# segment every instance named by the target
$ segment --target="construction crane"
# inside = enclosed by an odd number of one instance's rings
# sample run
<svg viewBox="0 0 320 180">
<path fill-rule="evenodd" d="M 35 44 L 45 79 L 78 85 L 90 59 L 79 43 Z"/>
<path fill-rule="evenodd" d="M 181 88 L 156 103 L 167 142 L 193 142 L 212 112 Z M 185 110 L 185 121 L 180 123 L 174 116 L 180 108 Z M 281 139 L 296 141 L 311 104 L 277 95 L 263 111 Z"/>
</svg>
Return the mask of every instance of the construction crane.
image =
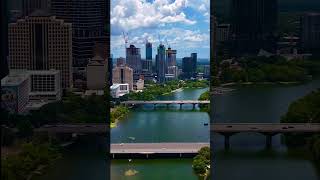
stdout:
<svg viewBox="0 0 320 180">
<path fill-rule="evenodd" d="M 123 37 L 124 41 L 125 45 L 124 43 L 125 47 L 126 48 L 127 48 L 128 40 L 128 33 L 123 32 Z"/>
<path fill-rule="evenodd" d="M 167 38 L 165 38 L 166 46 L 167 44 L 168 48 L 170 48 L 170 44 L 168 43 Z"/>
</svg>

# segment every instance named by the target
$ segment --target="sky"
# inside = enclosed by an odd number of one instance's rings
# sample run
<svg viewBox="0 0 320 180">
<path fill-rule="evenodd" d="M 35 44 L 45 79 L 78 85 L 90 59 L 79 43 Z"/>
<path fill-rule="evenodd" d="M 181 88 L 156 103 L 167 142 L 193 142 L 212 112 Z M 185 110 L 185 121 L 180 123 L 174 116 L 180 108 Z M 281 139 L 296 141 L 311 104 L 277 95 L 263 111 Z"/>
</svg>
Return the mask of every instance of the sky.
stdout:
<svg viewBox="0 0 320 180">
<path fill-rule="evenodd" d="M 132 44 L 141 49 L 141 58 L 145 59 L 145 44 L 146 40 L 152 43 L 153 49 L 153 60 L 155 57 L 157 48 L 160 42 L 166 46 L 177 50 L 177 58 L 187 57 L 192 53 L 198 53 L 198 58 L 205 58 L 209 59 L 210 53 L 210 37 L 209 33 L 210 21 L 210 0 L 111 0 L 111 51 L 114 58 L 125 57 L 125 41 L 123 36 L 123 32 L 128 38 L 128 45 Z"/>
</svg>

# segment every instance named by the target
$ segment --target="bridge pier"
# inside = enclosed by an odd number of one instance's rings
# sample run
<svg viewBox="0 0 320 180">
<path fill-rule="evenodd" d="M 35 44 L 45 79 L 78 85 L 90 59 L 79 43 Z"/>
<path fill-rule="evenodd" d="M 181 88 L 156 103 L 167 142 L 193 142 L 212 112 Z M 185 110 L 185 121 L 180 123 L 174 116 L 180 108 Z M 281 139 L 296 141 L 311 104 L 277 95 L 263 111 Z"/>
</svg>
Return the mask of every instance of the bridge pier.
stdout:
<svg viewBox="0 0 320 180">
<path fill-rule="evenodd" d="M 153 106 L 154 104 L 154 109 L 156 109 L 156 105 L 158 104 L 154 103 Z"/>
<path fill-rule="evenodd" d="M 224 135 L 225 139 L 224 144 L 225 150 L 229 150 L 230 148 L 230 136 L 232 135 Z"/>
<path fill-rule="evenodd" d="M 167 109 L 169 109 L 169 104 L 166 104 Z"/>
<path fill-rule="evenodd" d="M 193 109 L 195 109 L 196 104 L 194 102 L 193 105 Z"/>
<path fill-rule="evenodd" d="M 263 133 L 266 137 L 266 146 L 265 144 L 266 149 L 271 149 L 272 147 L 272 138 L 275 134 L 276 136 L 276 133 Z"/>
<path fill-rule="evenodd" d="M 180 109 L 182 109 L 182 105 L 184 104 L 180 103 L 179 106 L 180 104 Z"/>
</svg>

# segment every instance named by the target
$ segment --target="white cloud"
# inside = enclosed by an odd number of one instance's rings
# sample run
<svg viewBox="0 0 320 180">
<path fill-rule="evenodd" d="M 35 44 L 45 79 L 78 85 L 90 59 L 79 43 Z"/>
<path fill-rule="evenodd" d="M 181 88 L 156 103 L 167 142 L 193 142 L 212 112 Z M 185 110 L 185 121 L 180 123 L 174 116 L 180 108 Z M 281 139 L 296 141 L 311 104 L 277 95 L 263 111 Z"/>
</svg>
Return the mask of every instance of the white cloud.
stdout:
<svg viewBox="0 0 320 180">
<path fill-rule="evenodd" d="M 169 2 L 168 0 L 156 0 L 152 3 L 148 2 L 145 0 L 122 0 L 120 1 L 113 1 L 111 13 L 111 20 L 112 34 L 119 34 L 123 31 L 127 32 L 131 30 L 142 28 L 147 28 L 160 27 L 166 24 L 178 23 L 182 23 L 188 25 L 196 24 L 196 20 L 188 19 L 183 11 L 184 8 L 187 7 L 187 0 L 177 0 L 173 2 Z"/>
</svg>

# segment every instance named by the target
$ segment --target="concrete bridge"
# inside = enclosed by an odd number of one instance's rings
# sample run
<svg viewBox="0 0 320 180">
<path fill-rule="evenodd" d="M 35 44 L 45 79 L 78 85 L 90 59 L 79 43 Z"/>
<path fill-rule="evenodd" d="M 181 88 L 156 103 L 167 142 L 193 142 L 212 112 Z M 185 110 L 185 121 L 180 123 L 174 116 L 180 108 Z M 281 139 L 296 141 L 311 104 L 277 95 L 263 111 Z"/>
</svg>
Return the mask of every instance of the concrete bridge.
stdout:
<svg viewBox="0 0 320 180">
<path fill-rule="evenodd" d="M 111 144 L 110 149 L 111 147 L 110 153 L 113 159 L 114 158 L 143 158 L 164 157 L 191 157 L 195 156 L 202 147 L 208 147 L 211 145 L 208 143 L 122 143 L 120 144 Z"/>
<path fill-rule="evenodd" d="M 141 105 L 150 104 L 154 105 L 154 107 L 159 104 L 163 104 L 167 105 L 168 108 L 170 104 L 179 104 L 181 109 L 182 107 L 182 105 L 185 104 L 192 104 L 194 109 L 196 104 L 210 104 L 210 101 L 191 100 L 163 100 L 161 101 L 125 101 L 121 102 L 121 104 L 128 105 Z"/>
<path fill-rule="evenodd" d="M 241 133 L 258 133 L 266 136 L 266 147 L 271 149 L 272 143 L 272 137 L 277 134 L 296 133 L 320 133 L 320 123 L 259 123 L 215 123 L 211 125 L 210 129 L 212 133 L 216 133 L 225 136 L 225 148 L 228 149 L 230 148 L 230 137 L 236 134 Z M 74 133 L 81 134 L 106 134 L 110 129 L 108 124 L 59 124 L 55 125 L 46 125 L 40 128 L 33 130 L 37 133 L 60 134 L 70 134 Z"/>
<path fill-rule="evenodd" d="M 230 147 L 230 137 L 238 133 L 259 133 L 265 136 L 266 138 L 266 148 L 271 148 L 272 144 L 272 138 L 273 136 L 278 134 L 295 133 L 320 133 L 320 123 L 213 123 L 215 124 L 211 124 L 211 132 L 219 134 L 224 136 L 225 140 L 224 147 L 225 145 L 225 149 L 229 149 Z"/>
</svg>

